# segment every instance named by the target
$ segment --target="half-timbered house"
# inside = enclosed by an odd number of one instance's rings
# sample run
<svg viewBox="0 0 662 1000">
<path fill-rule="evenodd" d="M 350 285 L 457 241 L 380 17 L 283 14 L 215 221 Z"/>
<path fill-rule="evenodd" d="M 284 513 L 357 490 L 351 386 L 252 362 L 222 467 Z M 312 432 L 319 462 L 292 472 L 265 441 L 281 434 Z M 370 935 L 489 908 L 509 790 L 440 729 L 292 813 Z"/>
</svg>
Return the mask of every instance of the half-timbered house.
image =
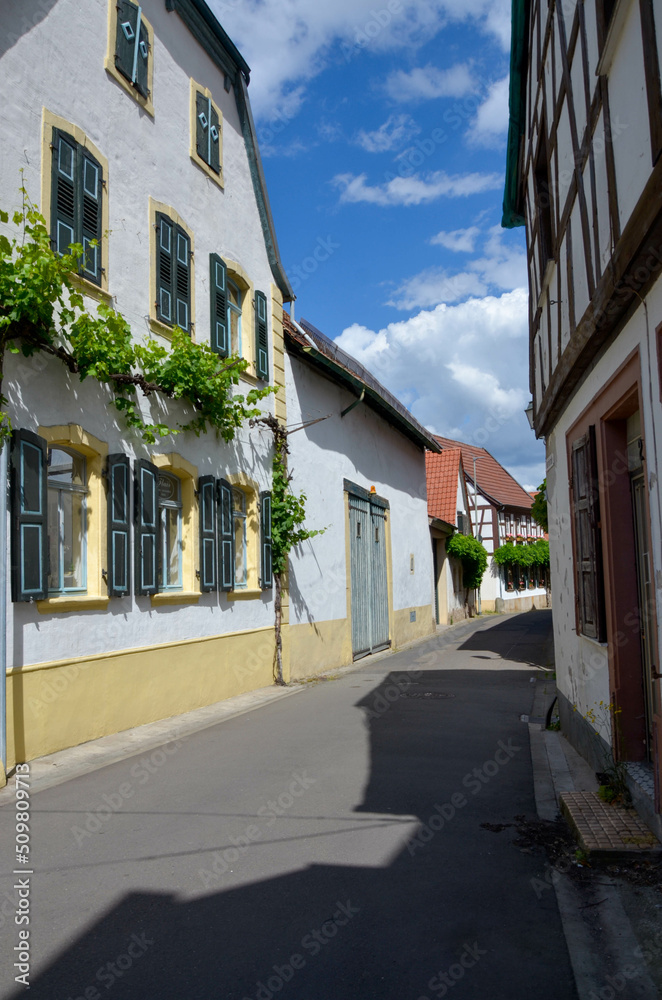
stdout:
<svg viewBox="0 0 662 1000">
<path fill-rule="evenodd" d="M 551 2 L 515 0 L 510 85 L 510 123 L 503 225 L 526 225 L 530 296 L 530 377 L 536 435 L 546 439 L 551 561 L 559 699 L 563 729 L 601 771 L 610 755 L 627 764 L 634 793 L 653 822 L 659 822 L 662 763 L 662 715 L 660 705 L 660 632 L 655 600 L 662 585 L 662 513 L 658 472 L 662 443 L 662 160 L 662 91 L 660 81 L 662 6 L 658 0 L 602 0 Z"/>
<path fill-rule="evenodd" d="M 432 549 L 435 610 L 436 624 L 451 624 L 474 613 L 475 606 L 475 592 L 464 587 L 462 562 L 447 552 L 447 543 L 454 533 L 472 534 L 472 524 L 466 481 L 460 448 L 445 448 L 437 454 L 431 451 L 426 452 L 426 471 L 430 533 Z"/>
</svg>

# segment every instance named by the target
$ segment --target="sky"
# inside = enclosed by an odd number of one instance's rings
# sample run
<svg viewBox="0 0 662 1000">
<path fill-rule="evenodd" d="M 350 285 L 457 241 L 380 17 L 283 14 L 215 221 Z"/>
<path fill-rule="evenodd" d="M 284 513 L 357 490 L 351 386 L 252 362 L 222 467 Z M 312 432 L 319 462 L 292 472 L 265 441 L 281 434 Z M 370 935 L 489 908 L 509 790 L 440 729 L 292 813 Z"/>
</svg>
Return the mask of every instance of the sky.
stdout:
<svg viewBox="0 0 662 1000">
<path fill-rule="evenodd" d="M 297 297 L 295 318 L 308 320 L 360 361 L 433 432 L 485 447 L 527 488 L 536 488 L 544 477 L 544 446 L 534 438 L 524 412 L 530 397 L 528 379 L 527 284 L 524 229 L 505 230 L 500 227 L 508 114 L 510 0 L 207 0 L 251 68 L 250 96 L 282 260 Z"/>
</svg>

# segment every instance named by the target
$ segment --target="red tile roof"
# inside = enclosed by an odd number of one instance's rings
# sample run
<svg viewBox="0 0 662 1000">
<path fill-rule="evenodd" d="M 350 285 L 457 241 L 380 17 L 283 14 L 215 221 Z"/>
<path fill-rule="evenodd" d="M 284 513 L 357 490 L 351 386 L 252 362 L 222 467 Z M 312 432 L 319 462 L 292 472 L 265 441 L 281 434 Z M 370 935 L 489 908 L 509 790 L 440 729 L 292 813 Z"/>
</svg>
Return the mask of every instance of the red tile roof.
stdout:
<svg viewBox="0 0 662 1000">
<path fill-rule="evenodd" d="M 460 449 L 465 472 L 468 478 L 473 482 L 473 459 L 476 458 L 476 476 L 479 489 L 500 506 L 516 507 L 528 511 L 532 505 L 532 498 L 529 494 L 486 449 L 443 437 L 435 435 L 437 441 L 443 449 L 453 450 Z"/>
<path fill-rule="evenodd" d="M 437 454 L 426 451 L 426 472 L 429 516 L 441 519 L 447 523 L 456 526 L 457 520 L 457 499 L 459 475 L 462 468 L 460 448 L 452 449 L 448 448 Z"/>
</svg>

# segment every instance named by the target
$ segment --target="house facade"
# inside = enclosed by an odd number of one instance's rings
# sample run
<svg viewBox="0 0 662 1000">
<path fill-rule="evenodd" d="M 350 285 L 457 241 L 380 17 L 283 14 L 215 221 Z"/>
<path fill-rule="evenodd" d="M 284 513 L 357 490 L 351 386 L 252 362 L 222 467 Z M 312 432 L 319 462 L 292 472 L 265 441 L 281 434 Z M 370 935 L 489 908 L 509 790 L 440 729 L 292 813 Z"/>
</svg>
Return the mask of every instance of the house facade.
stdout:
<svg viewBox="0 0 662 1000">
<path fill-rule="evenodd" d="M 661 507 L 659 473 L 662 428 L 662 283 L 658 278 L 662 263 L 662 96 L 660 77 L 662 10 L 657 2 L 515 4 L 504 226 L 526 225 L 530 291 L 530 365 L 536 435 L 545 438 L 557 673 L 562 724 L 565 732 L 600 771 L 610 754 L 627 765 L 634 795 L 659 832 L 662 743 L 660 696 L 660 636 L 657 605 L 662 576 Z"/>
<path fill-rule="evenodd" d="M 533 607 L 547 607 L 549 600 L 546 573 L 533 567 L 526 570 L 515 567 L 500 567 L 494 559 L 495 550 L 508 541 L 524 545 L 544 537 L 544 531 L 531 517 L 532 498 L 495 458 L 486 449 L 439 436 L 434 437 L 442 449 L 459 449 L 462 456 L 473 535 L 484 545 L 488 555 L 488 564 L 480 589 L 480 611 L 516 612 L 529 610 Z"/>
<path fill-rule="evenodd" d="M 472 534 L 472 518 L 469 505 L 461 448 L 445 448 L 437 454 L 431 451 L 426 452 L 426 469 L 429 523 L 433 558 L 433 576 L 436 624 L 451 624 L 473 614 L 475 609 L 475 591 L 467 591 L 463 584 L 463 569 L 460 560 L 448 553 L 446 543 L 454 533 Z"/>
<path fill-rule="evenodd" d="M 435 628 L 426 490 L 425 451 L 438 446 L 430 434 L 365 368 L 305 319 L 297 323 L 284 313 L 284 323 L 289 461 L 294 491 L 306 493 L 307 525 L 326 530 L 298 546 L 291 554 L 289 573 L 289 676 L 293 679 L 345 664 L 373 652 L 399 646 L 432 633 Z"/>
<path fill-rule="evenodd" d="M 105 389 L 91 377 L 82 383 L 56 359 L 40 353 L 29 359 L 7 354 L 4 387 L 12 422 L 9 587 L 7 612 L 7 766 L 103 735 L 190 710 L 272 682 L 274 603 L 268 556 L 272 437 L 243 425 L 228 444 L 212 433 L 167 435 L 151 446 L 126 426 Z M 261 402 L 264 411 L 284 420 L 282 304 L 293 296 L 280 262 L 247 93 L 249 68 L 203 0 L 88 0 L 83 16 L 76 0 L 54 0 L 29 15 L 22 5 L 2 5 L 0 185 L 5 209 L 21 207 L 20 183 L 47 220 L 53 248 L 64 253 L 73 241 L 85 249 L 77 282 L 92 313 L 100 302 L 118 309 L 136 337 L 168 348 L 176 326 L 221 357 L 243 357 L 248 363 L 235 392 L 274 386 L 278 391 Z M 191 419 L 191 407 L 152 396 L 139 400 L 144 415 L 174 427 Z"/>
</svg>

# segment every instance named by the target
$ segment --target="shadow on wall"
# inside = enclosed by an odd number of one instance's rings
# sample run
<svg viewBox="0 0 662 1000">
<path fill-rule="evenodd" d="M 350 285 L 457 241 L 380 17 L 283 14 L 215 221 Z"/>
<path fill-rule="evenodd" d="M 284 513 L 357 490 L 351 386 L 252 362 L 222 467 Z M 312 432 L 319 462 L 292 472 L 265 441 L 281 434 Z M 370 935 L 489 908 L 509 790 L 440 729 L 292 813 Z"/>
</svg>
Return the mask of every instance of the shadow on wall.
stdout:
<svg viewBox="0 0 662 1000">
<path fill-rule="evenodd" d="M 8 13 L 9 3 L 2 4 L 4 9 L 0 12 L 0 58 L 8 51 L 26 34 L 45 19 L 59 0 L 31 0 L 31 2 L 12 3 L 11 18 Z"/>
<path fill-rule="evenodd" d="M 494 1000 L 528 995 L 533 976 L 539 1000 L 575 995 L 556 910 L 539 904 L 531 887 L 541 859 L 513 850 L 509 833 L 498 838 L 480 826 L 483 821 L 510 823 L 515 812 L 535 813 L 527 731 L 517 713 L 530 710 L 529 672 L 519 669 L 458 671 L 426 668 L 425 663 L 439 662 L 434 642 L 421 648 L 420 670 L 393 670 L 356 705 L 365 715 L 370 747 L 370 772 L 362 801 L 351 815 L 328 815 L 321 780 L 307 795 L 316 796 L 313 815 L 283 817 L 257 842 L 230 837 L 218 819 L 215 842 L 200 850 L 185 837 L 180 851 L 159 853 L 159 847 L 130 838 L 109 851 L 108 837 L 86 842 L 90 879 L 115 879 L 115 903 L 99 915 L 100 903 L 77 940 L 31 980 L 30 998 L 100 998 L 111 988 L 117 1000 L 219 1000 L 271 1000 L 279 995 L 295 998 L 378 998 L 382 1000 L 423 997 L 436 970 L 461 969 L 463 996 L 489 996 Z M 178 864 L 197 873 L 192 884 L 176 883 L 181 895 L 154 891 L 121 892 L 122 876 L 151 882 L 150 865 L 166 858 L 175 874 Z M 273 863 L 271 844 L 285 845 L 305 839 L 308 859 L 317 843 L 320 861 L 276 877 L 258 876 Z M 513 637 L 501 624 L 481 634 L 479 647 L 507 651 Z M 73 851 L 68 863 L 58 867 L 58 877 L 71 876 L 80 887 L 84 863 Z M 58 809 L 57 789 L 39 794 L 35 807 Z M 535 643 L 546 636 L 545 623 L 525 617 Z M 131 825 L 141 823 L 137 799 L 123 810 Z M 329 863 L 328 857 L 347 857 L 347 863 Z M 375 852 L 372 864 L 365 865 L 366 851 Z M 243 867 L 249 883 L 237 885 Z M 473 957 L 457 965 L 468 947 Z M 210 876 L 206 884 L 197 876 L 205 869 Z M 364 860 L 352 865 L 352 853 Z M 24 997 L 23 987 L 11 997 Z"/>
</svg>

